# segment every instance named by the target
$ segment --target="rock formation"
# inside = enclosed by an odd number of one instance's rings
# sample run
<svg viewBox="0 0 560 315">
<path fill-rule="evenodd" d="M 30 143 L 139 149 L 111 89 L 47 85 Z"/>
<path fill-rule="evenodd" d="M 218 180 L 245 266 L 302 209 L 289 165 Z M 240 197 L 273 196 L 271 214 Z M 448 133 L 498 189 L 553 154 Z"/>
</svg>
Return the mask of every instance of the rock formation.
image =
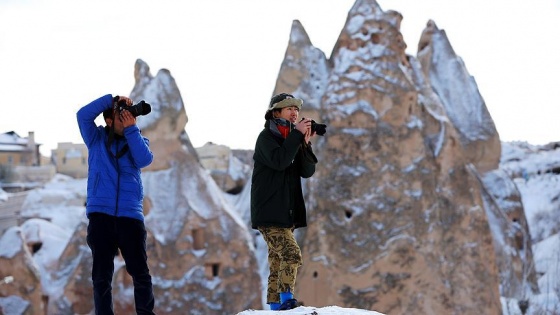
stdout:
<svg viewBox="0 0 560 315">
<path fill-rule="evenodd" d="M 532 145 L 526 142 L 503 142 L 500 170 L 485 174 L 483 179 L 487 186 L 496 186 L 489 190 L 491 201 L 500 206 L 506 212 L 501 215 L 509 224 L 502 224 L 502 230 L 506 233 L 501 240 L 505 245 L 503 251 L 510 254 L 502 259 L 503 264 L 509 264 L 509 268 L 500 270 L 504 277 L 514 280 L 509 283 L 501 282 L 507 290 L 504 295 L 512 298 L 505 298 L 504 314 L 508 309 L 512 311 L 518 306 L 522 314 L 560 314 L 560 284 L 558 275 L 560 271 L 560 200 L 559 196 L 560 186 L 560 142 L 554 142 L 544 145 Z M 538 293 L 533 286 L 533 268 L 538 279 Z M 525 273 L 526 280 L 512 277 Z M 527 259 L 525 266 L 518 264 L 521 259 Z M 523 250 L 515 251 L 518 247 L 523 247 Z M 524 215 L 519 214 L 522 206 Z M 532 253 L 535 259 L 529 259 Z M 526 244 L 527 237 L 531 241 Z"/>
<path fill-rule="evenodd" d="M 498 253 L 506 250 L 494 245 L 494 239 L 488 221 L 487 193 L 480 175 L 498 168 L 500 153 L 499 136 L 473 79 L 460 59 L 453 51 L 445 34 L 430 21 L 420 41 L 418 59 L 405 54 L 406 45 L 399 30 L 402 16 L 394 11 L 384 12 L 375 0 L 358 0 L 349 12 L 347 21 L 328 61 L 315 50 L 299 22 L 294 22 L 289 44 L 274 92 L 288 92 L 310 101 L 328 127 L 327 135 L 318 142 L 319 163 L 317 172 L 310 182 L 308 198 L 310 224 L 303 238 L 304 264 L 298 277 L 297 296 L 306 303 L 319 306 L 334 305 L 371 309 L 392 314 L 501 314 L 499 285 L 514 278 L 519 280 L 532 273 L 515 272 L 506 280 L 498 266 L 508 269 L 518 268 L 529 261 L 518 261 L 514 267 L 504 265 L 509 259 Z M 309 82 L 326 82 L 326 87 L 316 83 L 314 93 L 309 92 Z M 523 251 L 516 248 L 509 258 Z M 504 213 L 497 206 L 494 213 Z M 316 65 L 329 65 L 326 69 Z"/>
<path fill-rule="evenodd" d="M 500 278 L 501 296 L 509 298 L 513 298 L 520 301 L 527 301 L 529 296 L 539 293 L 539 289 L 537 285 L 537 276 L 533 260 L 532 241 L 519 190 L 508 174 L 504 170 L 498 169 L 486 173 L 480 178 L 485 187 L 483 196 L 488 217 L 492 230 Z"/>
<path fill-rule="evenodd" d="M 310 39 L 300 22 L 296 19 L 292 24 L 291 32 L 287 49 L 281 67 L 273 94 L 289 91 L 304 100 L 304 105 L 299 117 L 319 118 L 321 99 L 324 94 L 329 76 L 330 68 L 324 53 L 320 50 L 312 46 Z"/>
<path fill-rule="evenodd" d="M 25 238 L 20 227 L 14 227 L 7 230 L 0 240 L 0 278 L 2 281 L 6 277 L 13 277 L 13 282 L 0 284 L 0 312 L 6 309 L 5 306 L 10 305 L 21 314 L 28 315 L 38 314 L 42 313 L 45 307 L 43 300 L 43 296 L 41 283 L 39 269 L 33 260 L 31 252 L 26 243 Z"/>
<path fill-rule="evenodd" d="M 461 143 L 465 148 L 466 156 L 476 167 L 481 172 L 496 169 L 500 159 L 501 147 L 500 140 L 493 121 L 479 92 L 474 78 L 468 72 L 461 58 L 456 55 L 444 31 L 438 29 L 434 21 L 429 21 L 420 39 L 417 56 L 422 65 L 422 69 L 426 78 L 440 99 L 450 120 L 458 131 Z"/>
<path fill-rule="evenodd" d="M 154 154 L 154 160 L 150 166 L 145 169 L 147 171 L 165 169 L 170 167 L 170 159 L 172 159 L 172 153 L 180 150 L 183 145 L 189 153 L 196 156 L 196 152 L 193 147 L 184 129 L 188 119 L 181 96 L 180 92 L 174 79 L 168 69 L 161 69 L 157 74 L 155 78 L 151 75 L 149 66 L 140 59 L 136 61 L 134 74 L 135 78 L 135 85 L 131 93 L 130 98 L 137 102 L 143 99 L 150 104 L 152 108 L 152 112 L 146 116 L 140 116 L 137 123 L 142 131 L 143 135 L 150 139 L 150 146 Z"/>
<path fill-rule="evenodd" d="M 90 312 L 94 309 L 91 276 L 91 267 L 93 263 L 91 253 L 85 242 L 87 231 L 87 223 L 84 217 L 84 221 L 80 223 L 69 240 L 58 261 L 59 263 L 57 271 L 54 273 L 53 280 L 62 286 L 61 290 L 53 290 L 50 300 L 52 301 L 49 305 L 49 314 L 86 314 Z M 121 266 L 117 264 L 117 268 Z"/>
</svg>

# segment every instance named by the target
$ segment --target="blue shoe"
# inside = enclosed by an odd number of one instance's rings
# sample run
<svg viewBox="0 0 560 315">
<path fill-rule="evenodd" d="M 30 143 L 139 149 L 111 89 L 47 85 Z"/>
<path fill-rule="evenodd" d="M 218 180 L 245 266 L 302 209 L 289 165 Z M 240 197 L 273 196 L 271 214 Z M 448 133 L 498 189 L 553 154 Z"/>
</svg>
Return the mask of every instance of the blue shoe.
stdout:
<svg viewBox="0 0 560 315">
<path fill-rule="evenodd" d="M 293 299 L 293 292 L 292 294 L 289 290 L 286 292 L 281 292 L 280 295 L 280 304 L 282 304 L 288 300 Z"/>
<path fill-rule="evenodd" d="M 271 310 L 279 310 L 281 305 L 280 303 L 276 303 L 272 302 L 274 303 L 269 303 L 270 309 Z"/>
</svg>

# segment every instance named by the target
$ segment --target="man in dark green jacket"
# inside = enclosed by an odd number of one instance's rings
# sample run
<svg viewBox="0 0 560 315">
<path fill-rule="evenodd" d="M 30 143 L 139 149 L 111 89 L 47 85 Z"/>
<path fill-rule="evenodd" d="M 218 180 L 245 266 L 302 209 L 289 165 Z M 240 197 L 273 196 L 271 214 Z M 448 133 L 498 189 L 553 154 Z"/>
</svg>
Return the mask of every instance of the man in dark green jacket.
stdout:
<svg viewBox="0 0 560 315">
<path fill-rule="evenodd" d="M 311 120 L 305 118 L 297 122 L 298 117 L 303 101 L 285 93 L 281 93 L 272 97 L 269 107 L 265 115 L 265 127 L 258 137 L 255 147 L 251 194 L 251 213 L 252 227 L 259 230 L 268 246 L 268 257 L 270 272 L 268 280 L 267 301 L 272 309 L 291 309 L 297 305 L 297 300 L 293 296 L 297 272 L 302 263 L 302 255 L 293 233 L 294 229 L 307 226 L 305 205 L 302 191 L 301 178 L 309 178 L 314 174 L 317 159 L 312 150 L 310 140 L 315 134 L 311 129 Z"/>
</svg>

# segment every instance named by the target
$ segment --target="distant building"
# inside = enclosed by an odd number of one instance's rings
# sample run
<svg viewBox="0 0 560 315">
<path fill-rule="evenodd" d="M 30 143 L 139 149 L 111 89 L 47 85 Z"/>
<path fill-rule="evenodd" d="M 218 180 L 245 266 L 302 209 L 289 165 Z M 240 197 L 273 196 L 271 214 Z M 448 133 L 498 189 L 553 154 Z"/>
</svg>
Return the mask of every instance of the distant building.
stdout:
<svg viewBox="0 0 560 315">
<path fill-rule="evenodd" d="M 34 132 L 29 132 L 27 138 L 23 138 L 13 131 L 0 134 L 0 188 L 9 192 L 23 191 L 35 188 L 40 184 L 48 182 L 55 174 L 55 168 L 42 157 L 39 150 L 40 144 L 35 142 Z"/>
<path fill-rule="evenodd" d="M 41 161 L 39 149 L 40 144 L 36 144 L 33 131 L 29 132 L 27 138 L 23 138 L 13 131 L 0 134 L 0 165 L 9 166 L 39 166 Z"/>
<path fill-rule="evenodd" d="M 88 167 L 88 151 L 86 145 L 82 143 L 78 144 L 64 142 L 58 144 L 57 148 L 51 151 L 51 158 L 52 162 L 56 167 L 56 173 L 64 174 L 76 178 L 83 178 L 87 177 Z"/>
<path fill-rule="evenodd" d="M 219 145 L 209 142 L 201 147 L 195 148 L 201 164 L 209 173 L 216 183 L 222 190 L 231 194 L 238 194 L 244 187 L 251 169 L 239 159 L 233 155 L 233 151 L 228 147 L 224 145 Z"/>
</svg>

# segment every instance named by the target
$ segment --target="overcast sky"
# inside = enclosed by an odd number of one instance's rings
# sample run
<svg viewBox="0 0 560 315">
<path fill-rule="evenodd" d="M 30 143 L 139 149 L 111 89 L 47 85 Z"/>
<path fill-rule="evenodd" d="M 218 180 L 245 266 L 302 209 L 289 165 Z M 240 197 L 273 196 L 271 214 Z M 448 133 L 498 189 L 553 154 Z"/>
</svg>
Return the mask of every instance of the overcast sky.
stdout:
<svg viewBox="0 0 560 315">
<path fill-rule="evenodd" d="M 329 56 L 354 2 L 350 0 L 223 0 L 155 1 L 1 0 L 0 8 L 0 133 L 12 130 L 25 137 L 32 130 L 46 155 L 60 142 L 82 142 L 74 115 L 81 106 L 104 94 L 129 95 L 134 85 L 134 66 L 136 59 L 143 59 L 149 66 L 154 77 L 161 68 L 169 69 L 180 89 L 189 119 L 186 130 L 196 148 L 210 141 L 236 148 L 251 149 L 264 122 L 263 117 L 285 53 L 293 20 L 298 19 L 306 30 L 313 44 Z M 537 0 L 529 2 L 520 0 L 379 0 L 382 10 L 398 10 L 404 17 L 400 28 L 408 46 L 407 53 L 415 56 L 418 40 L 428 20 L 433 19 L 440 29 L 444 29 L 456 53 L 462 57 L 470 74 L 474 76 L 503 141 L 523 140 L 537 145 L 560 140 L 560 105 L 555 93 L 560 91 L 560 41 L 560 0 Z"/>
</svg>

